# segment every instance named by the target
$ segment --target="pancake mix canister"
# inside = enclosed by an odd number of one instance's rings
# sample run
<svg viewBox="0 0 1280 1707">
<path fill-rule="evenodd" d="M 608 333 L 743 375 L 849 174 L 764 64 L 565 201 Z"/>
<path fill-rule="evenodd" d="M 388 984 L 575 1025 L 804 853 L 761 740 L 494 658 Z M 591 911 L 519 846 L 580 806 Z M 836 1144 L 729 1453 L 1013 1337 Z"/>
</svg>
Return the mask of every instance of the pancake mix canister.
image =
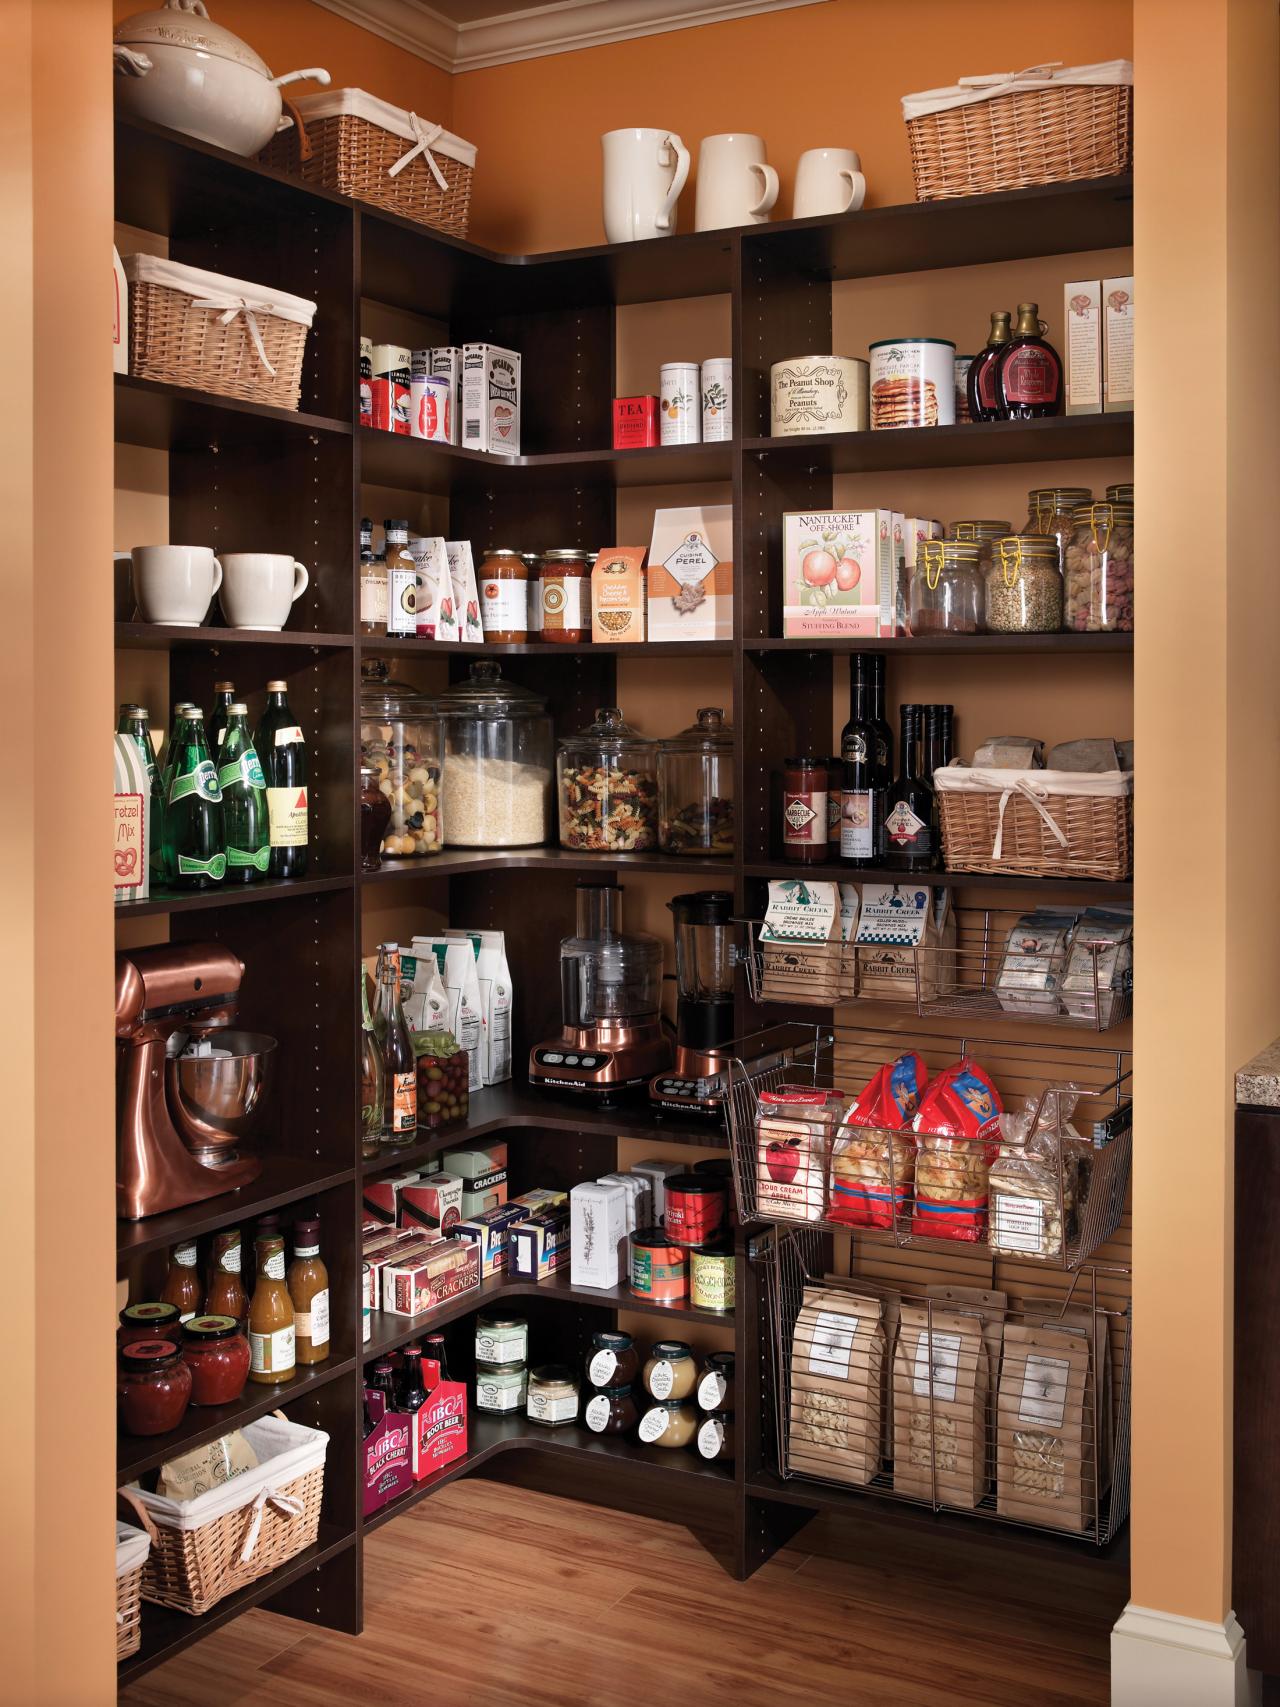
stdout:
<svg viewBox="0 0 1280 1707">
<path fill-rule="evenodd" d="M 955 425 L 955 378 L 956 352 L 954 343 L 941 339 L 916 338 L 880 341 L 870 345 L 870 424 L 872 429 Z"/>
</svg>

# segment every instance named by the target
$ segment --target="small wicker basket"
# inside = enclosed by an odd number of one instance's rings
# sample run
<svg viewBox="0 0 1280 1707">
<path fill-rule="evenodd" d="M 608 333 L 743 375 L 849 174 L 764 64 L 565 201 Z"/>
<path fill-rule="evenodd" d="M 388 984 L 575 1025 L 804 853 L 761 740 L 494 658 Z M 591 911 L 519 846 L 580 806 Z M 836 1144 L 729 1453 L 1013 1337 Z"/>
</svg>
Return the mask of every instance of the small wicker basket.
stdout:
<svg viewBox="0 0 1280 1707">
<path fill-rule="evenodd" d="M 1089 773 L 1024 770 L 984 770 L 956 765 L 934 773 L 939 804 L 944 864 L 947 871 L 1071 879 L 1126 880 L 1132 874 L 1132 772 Z"/>
<path fill-rule="evenodd" d="M 289 106 L 295 120 L 277 132 L 260 157 L 264 164 L 301 178 L 307 183 L 335 191 L 459 238 L 467 237 L 476 148 L 437 125 L 424 122 L 415 114 L 382 101 L 357 88 L 345 88 L 320 95 L 300 97 Z"/>
<path fill-rule="evenodd" d="M 299 409 L 303 352 L 316 305 L 306 299 L 145 254 L 134 254 L 123 261 L 130 288 L 130 374 L 138 377 L 291 410 Z"/>
<path fill-rule="evenodd" d="M 903 102 L 918 201 L 970 196 L 1040 185 L 1110 176 L 1127 171 L 1132 163 L 1132 64 L 1127 61 L 1115 61 L 1066 69 L 1056 62 L 1009 74 L 961 79 L 959 85 L 904 97 Z"/>
<path fill-rule="evenodd" d="M 143 1570 L 142 1598 L 191 1615 L 202 1615 L 227 1595 L 271 1573 L 315 1542 L 318 1533 L 328 1434 L 294 1423 L 279 1413 L 246 1425 L 243 1432 L 259 1457 L 258 1467 L 184 1503 L 131 1487 L 125 1492 L 150 1517 L 156 1533 Z"/>
<path fill-rule="evenodd" d="M 116 1582 L 117 1662 L 124 1660 L 138 1651 L 141 1641 L 141 1587 L 144 1568 L 156 1530 L 145 1512 L 131 1497 L 127 1501 L 134 1509 L 143 1528 L 139 1529 L 118 1520 L 116 1526 Z"/>
</svg>

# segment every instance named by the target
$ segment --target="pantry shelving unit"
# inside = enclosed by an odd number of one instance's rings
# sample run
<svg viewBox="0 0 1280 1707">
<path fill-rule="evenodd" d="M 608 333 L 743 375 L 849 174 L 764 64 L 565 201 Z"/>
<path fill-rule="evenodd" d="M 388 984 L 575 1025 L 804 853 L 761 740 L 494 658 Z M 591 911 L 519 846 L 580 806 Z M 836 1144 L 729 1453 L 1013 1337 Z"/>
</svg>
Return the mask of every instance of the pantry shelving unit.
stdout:
<svg viewBox="0 0 1280 1707">
<path fill-rule="evenodd" d="M 782 511 L 830 504 L 836 474 L 1128 456 L 1133 418 L 1117 415 L 819 439 L 767 440 L 769 364 L 832 344 L 832 282 L 1114 247 L 1131 242 L 1131 183 L 1125 178 L 999 195 L 525 258 L 492 254 L 148 124 L 116 125 L 116 219 L 161 238 L 174 259 L 291 291 L 317 302 L 297 414 L 122 377 L 115 382 L 118 443 L 166 453 L 171 538 L 292 553 L 312 576 L 283 634 L 155 629 L 135 621 L 118 563 L 115 639 L 120 670 L 167 664 L 167 696 L 209 704 L 214 680 L 230 676 L 257 720 L 268 678 L 283 677 L 311 750 L 311 844 L 307 879 L 205 895 L 158 895 L 115 908 L 122 943 L 217 940 L 245 962 L 239 1023 L 278 1037 L 280 1124 L 258 1180 L 234 1193 L 141 1223 L 119 1222 L 119 1266 L 135 1297 L 151 1296 L 169 1245 L 268 1213 L 320 1212 L 333 1301 L 332 1359 L 277 1391 L 250 1386 L 240 1405 L 200 1415 L 160 1442 L 121 1441 L 121 1480 L 273 1406 L 330 1434 L 319 1542 L 299 1558 L 195 1620 L 144 1603 L 141 1651 L 119 1669 L 129 1681 L 254 1604 L 349 1632 L 362 1624 L 362 1537 L 454 1479 L 502 1459 L 504 1475 L 531 1464 L 562 1491 L 608 1503 L 637 1497 L 678 1520 L 715 1522 L 728 1536 L 731 1568 L 746 1576 L 814 1511 L 858 1502 L 777 1478 L 764 1429 L 763 1302 L 743 1231 L 737 1236 L 737 1312 L 652 1311 L 655 1321 L 717 1320 L 731 1331 L 739 1369 L 738 1459 L 732 1470 L 587 1434 L 472 1414 L 469 1455 L 364 1522 L 360 1512 L 361 1370 L 366 1357 L 447 1321 L 454 1376 L 471 1374 L 466 1338 L 456 1328 L 499 1292 L 520 1297 L 540 1358 L 578 1363 L 591 1332 L 637 1304 L 621 1292 L 590 1294 L 563 1279 L 533 1287 L 490 1283 L 408 1331 L 377 1318 L 368 1347 L 360 1345 L 360 1190 L 363 1178 L 493 1134 L 510 1138 L 512 1190 L 592 1178 L 615 1167 L 619 1139 L 724 1149 L 715 1124 L 546 1099 L 521 1081 L 528 1045 L 559 1026 L 556 953 L 582 874 L 666 876 L 687 887 L 732 886 L 737 912 L 759 909 L 768 877 L 782 874 L 770 780 L 797 745 L 829 750 L 834 710 L 829 662 L 855 644 L 779 640 L 777 561 Z M 357 857 L 360 664 L 365 655 L 434 659 L 452 681 L 482 652 L 498 654 L 513 678 L 547 695 L 558 729 L 576 729 L 617 696 L 619 666 L 649 659 L 729 660 L 738 751 L 739 847 L 731 860 L 575 856 L 553 847 L 497 852 L 460 849 L 362 874 Z M 620 490 L 719 483 L 734 503 L 735 637 L 697 645 L 467 647 L 359 633 L 357 528 L 365 483 L 447 499 L 450 535 L 484 545 L 507 535 L 525 549 L 613 542 Z M 363 906 L 392 897 L 465 923 L 504 928 L 516 992 L 515 1081 L 475 1094 L 467 1123 L 369 1163 L 360 1161 L 357 967 Z M 354 408 L 361 317 L 385 311 L 416 316 L 441 344 L 483 339 L 525 350 L 524 456 L 497 458 L 359 429 Z M 738 436 L 721 444 L 622 452 L 609 449 L 618 309 L 632 304 L 711 295 L 730 296 Z M 1001 661 L 1035 654 L 1128 661 L 1131 636 L 1062 635 L 868 643 L 893 655 Z M 1131 885 L 974 878 L 974 888 L 1119 899 Z M 763 1021 L 742 988 L 738 1017 L 744 1034 Z"/>
</svg>

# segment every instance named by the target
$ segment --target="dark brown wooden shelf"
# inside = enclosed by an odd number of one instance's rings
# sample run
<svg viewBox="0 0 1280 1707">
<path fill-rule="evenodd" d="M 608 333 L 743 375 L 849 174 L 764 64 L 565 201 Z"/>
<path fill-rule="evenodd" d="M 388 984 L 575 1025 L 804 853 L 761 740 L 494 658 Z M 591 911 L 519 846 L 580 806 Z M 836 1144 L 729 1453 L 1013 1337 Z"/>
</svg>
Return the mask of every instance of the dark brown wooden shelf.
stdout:
<svg viewBox="0 0 1280 1707">
<path fill-rule="evenodd" d="M 507 1130 L 559 1131 L 569 1133 L 606 1133 L 619 1137 L 718 1149 L 728 1148 L 722 1120 L 655 1113 L 643 1099 L 631 1098 L 606 1106 L 542 1091 L 514 1079 L 470 1094 L 468 1121 L 423 1137 L 419 1143 L 388 1149 L 376 1159 L 361 1163 L 361 1177 L 370 1177 L 399 1168 L 412 1167 L 440 1153 Z"/>
<path fill-rule="evenodd" d="M 544 1427 L 521 1418 L 494 1417 L 473 1411 L 468 1415 L 468 1453 L 363 1521 L 364 1533 L 371 1531 L 502 1452 L 522 1449 L 555 1455 L 569 1461 L 601 1463 L 677 1488 L 694 1480 L 731 1498 L 735 1487 L 732 1471 L 705 1461 L 692 1450 L 661 1450 L 615 1437 L 596 1436 L 579 1424 Z"/>
<path fill-rule="evenodd" d="M 1132 656 L 1134 645 L 1133 633 L 1087 633 L 1065 632 L 1040 634 L 980 634 L 885 638 L 831 637 L 761 637 L 744 639 L 743 648 L 747 653 L 851 654 L 857 652 L 882 652 L 903 657 L 961 655 L 1002 656 L 1014 657 L 1039 654 Z"/>
<path fill-rule="evenodd" d="M 498 480 L 513 482 L 520 491 L 588 485 L 626 487 L 731 481 L 735 447 L 732 441 L 626 450 L 600 449 L 517 456 L 493 455 L 365 427 L 359 430 L 362 482 L 434 492 L 465 486 L 485 486 Z"/>
<path fill-rule="evenodd" d="M 734 866 L 731 860 L 643 853 L 580 853 L 556 847 L 515 848 L 504 850 L 445 848 L 440 854 L 384 862 L 377 872 L 361 872 L 360 883 L 364 885 L 497 871 L 558 869 L 564 871 L 592 872 L 627 871 L 668 875 L 677 878 L 700 876 L 716 880 L 733 878 Z"/>
<path fill-rule="evenodd" d="M 763 460 L 770 467 L 783 466 L 835 473 L 877 472 L 1132 456 L 1133 450 L 1133 414 L 1119 413 L 1052 417 L 1038 420 L 971 423 L 952 426 L 745 439 L 743 454 Z"/>
<path fill-rule="evenodd" d="M 227 885 L 214 890 L 189 892 L 153 892 L 147 899 L 117 903 L 115 909 L 116 920 L 146 916 L 208 910 L 255 903 L 303 897 L 353 887 L 354 879 L 348 875 L 293 880 L 269 879 L 246 885 Z"/>
<path fill-rule="evenodd" d="M 117 1672 L 118 1687 L 123 1687 L 159 1665 L 357 1543 L 357 1533 L 334 1523 L 321 1521 L 316 1542 L 274 1572 L 232 1594 L 198 1618 L 144 1600 L 142 1607 L 141 1645 L 137 1653 L 119 1664 Z M 333 1474 L 335 1466 L 327 1464 L 326 1474 Z"/>
<path fill-rule="evenodd" d="M 136 1221 L 117 1219 L 117 1254 L 122 1258 L 135 1257 L 182 1242 L 355 1181 L 355 1169 L 319 1159 L 267 1153 L 260 1176 L 242 1188 L 178 1209 Z"/>
<path fill-rule="evenodd" d="M 362 654 L 388 656 L 429 656 L 436 654 L 471 656 L 606 657 L 637 661 L 653 658 L 732 656 L 733 642 L 729 639 L 685 642 L 663 641 L 638 644 L 597 643 L 567 644 L 546 642 L 508 643 L 484 642 L 477 644 L 412 637 L 363 635 L 360 639 Z"/>
<path fill-rule="evenodd" d="M 349 421 L 209 394 L 183 387 L 139 378 L 132 375 L 115 376 L 115 439 L 119 442 L 172 451 L 206 447 L 225 438 L 240 444 L 270 440 L 283 431 L 300 433 L 350 435 L 352 429 Z"/>
<path fill-rule="evenodd" d="M 1132 900 L 1133 880 L 1114 882 L 1086 877 L 1064 879 L 1035 877 L 1012 874 L 994 875 L 940 871 L 908 873 L 888 867 L 857 868 L 836 863 L 805 866 L 778 860 L 762 862 L 747 862 L 743 868 L 744 875 L 753 878 L 785 878 L 800 875 L 812 881 L 896 882 L 951 887 L 977 887 L 1016 891 L 1031 894 L 1044 891 L 1077 890 L 1099 899 Z"/>
<path fill-rule="evenodd" d="M 319 651 L 333 651 L 352 647 L 355 641 L 350 634 L 318 633 L 288 629 L 278 631 L 240 630 L 214 626 L 184 627 L 169 627 L 137 621 L 115 623 L 115 645 L 119 649 L 168 650 L 198 649 L 211 651 L 215 656 L 221 651 L 245 646 L 264 647 L 306 647 Z"/>
<path fill-rule="evenodd" d="M 141 1474 L 188 1450 L 229 1432 L 311 1393 L 331 1381 L 350 1375 L 358 1365 L 352 1354 L 337 1355 L 337 1347 L 325 1363 L 299 1368 L 292 1380 L 268 1387 L 249 1382 L 239 1400 L 219 1407 L 189 1407 L 179 1427 L 164 1435 L 143 1438 L 122 1434 L 118 1437 L 117 1476 L 119 1486 L 137 1479 Z"/>
</svg>

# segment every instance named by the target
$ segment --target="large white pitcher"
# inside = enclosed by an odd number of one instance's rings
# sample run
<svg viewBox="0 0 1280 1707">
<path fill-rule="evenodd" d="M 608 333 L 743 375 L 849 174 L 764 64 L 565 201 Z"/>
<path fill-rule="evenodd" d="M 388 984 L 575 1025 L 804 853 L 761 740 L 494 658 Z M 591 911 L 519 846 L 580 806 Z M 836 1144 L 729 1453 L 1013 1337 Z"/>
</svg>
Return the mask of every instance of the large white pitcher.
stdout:
<svg viewBox="0 0 1280 1707">
<path fill-rule="evenodd" d="M 677 134 L 657 129 L 619 129 L 602 135 L 603 165 L 603 210 L 606 239 L 611 243 L 645 239 L 671 234 L 675 228 L 675 206 L 689 175 L 690 155 Z"/>
<path fill-rule="evenodd" d="M 766 161 L 764 140 L 759 136 L 742 133 L 729 133 L 704 138 L 700 145 L 695 212 L 695 230 L 702 231 L 766 222 L 779 194 L 778 173 Z"/>
</svg>

